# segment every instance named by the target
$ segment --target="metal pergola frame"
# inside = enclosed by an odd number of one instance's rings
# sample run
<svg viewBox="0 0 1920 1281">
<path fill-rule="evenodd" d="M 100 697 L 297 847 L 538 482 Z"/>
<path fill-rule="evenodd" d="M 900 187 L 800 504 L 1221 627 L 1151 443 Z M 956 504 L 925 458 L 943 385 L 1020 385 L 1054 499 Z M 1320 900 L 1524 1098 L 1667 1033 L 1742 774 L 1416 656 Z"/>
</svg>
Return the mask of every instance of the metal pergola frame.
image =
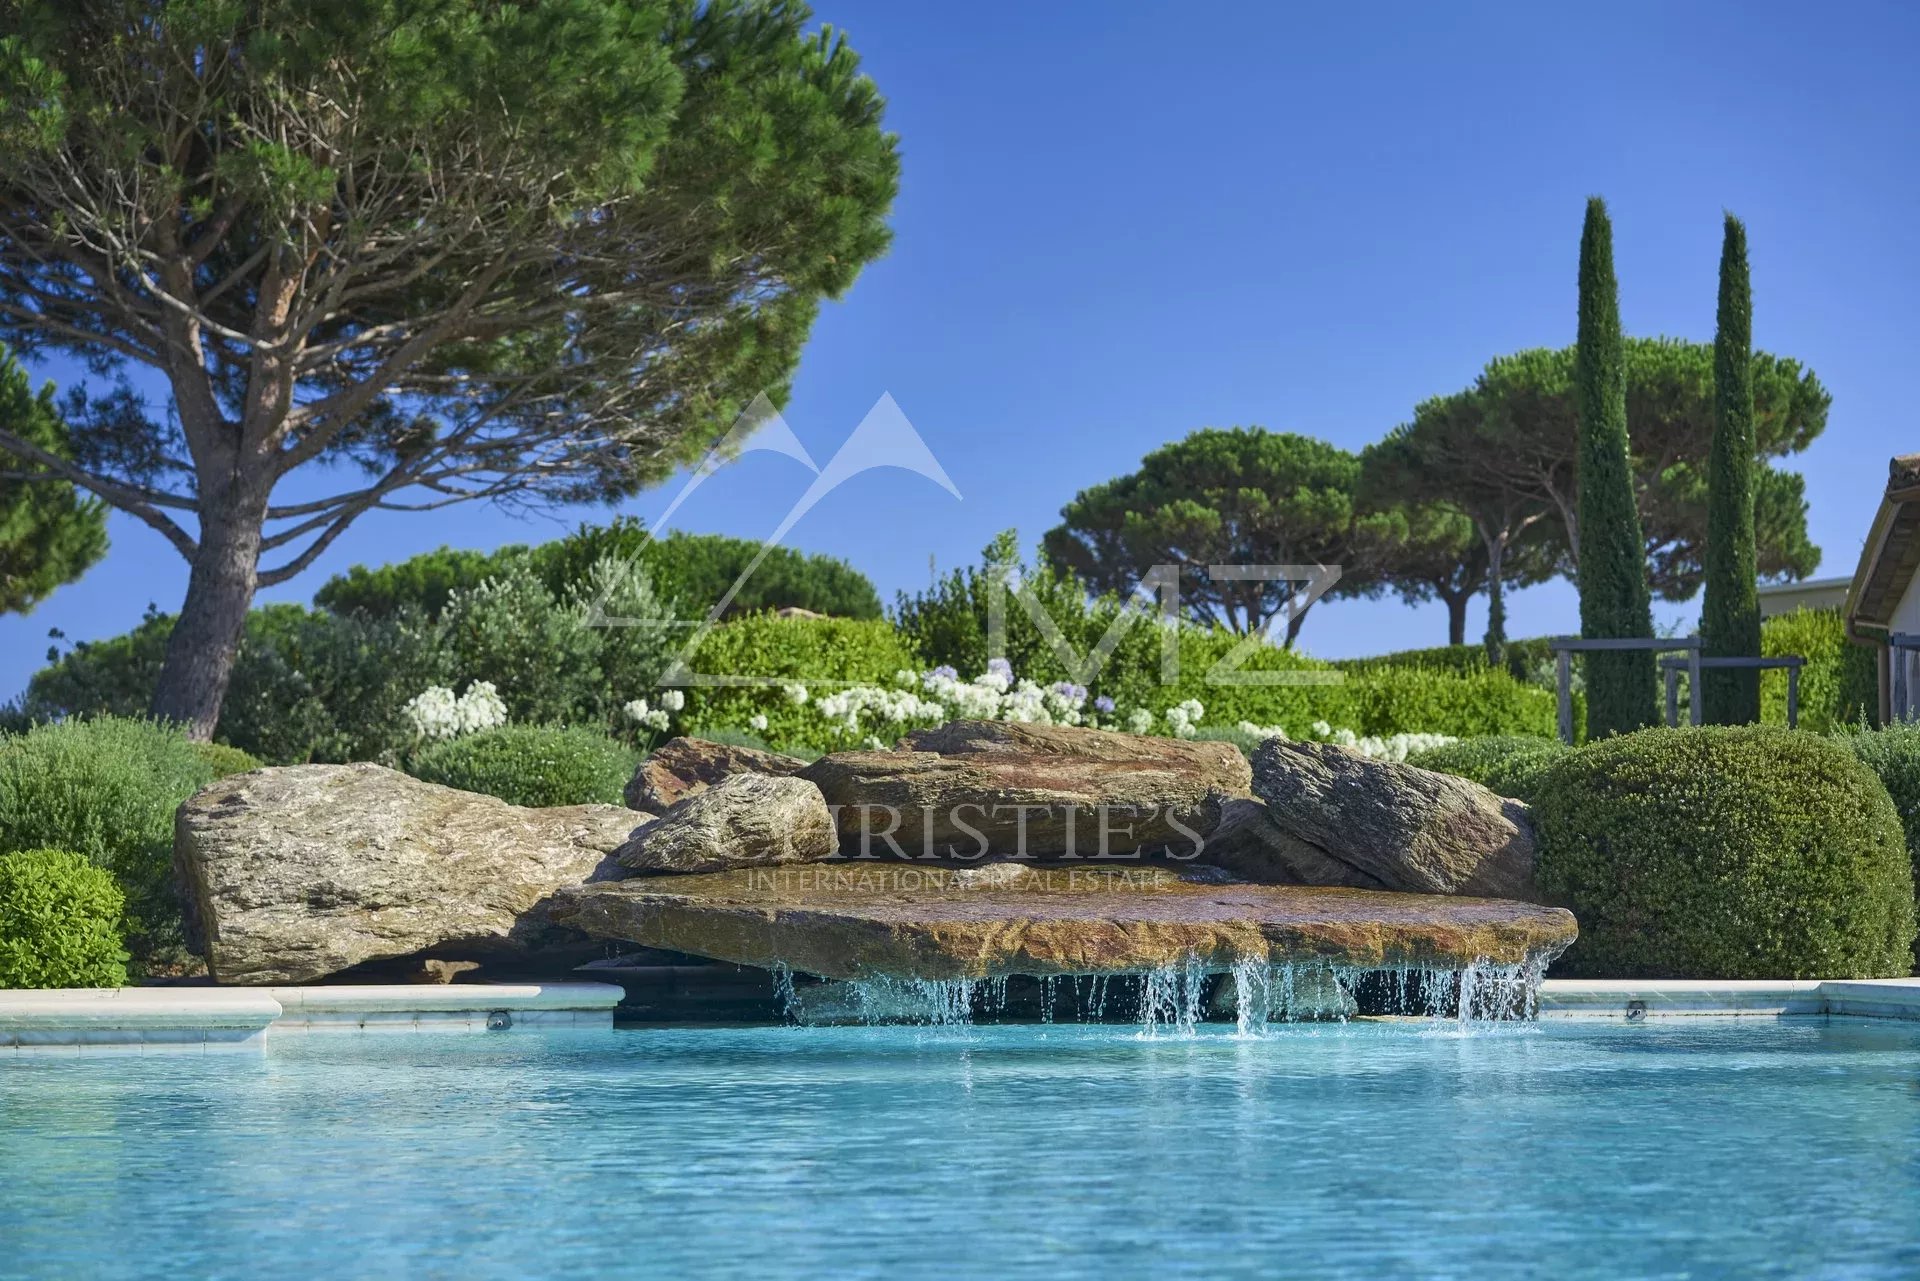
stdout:
<svg viewBox="0 0 1920 1281">
<path fill-rule="evenodd" d="M 1562 740 L 1570 746 L 1575 742 L 1571 683 L 1572 673 L 1572 655 L 1577 652 L 1651 652 L 1656 654 L 1682 651 L 1689 656 L 1683 661 L 1689 672 L 1691 689 L 1699 689 L 1702 640 L 1697 636 L 1674 638 L 1587 638 L 1571 636 L 1549 638 L 1549 648 L 1557 657 L 1558 695 L 1558 727 Z M 1698 697 L 1692 700 L 1690 712 L 1691 724 L 1701 724 L 1702 709 Z"/>
<path fill-rule="evenodd" d="M 1799 685 L 1801 671 L 1807 660 L 1799 655 L 1773 657 L 1698 657 L 1692 660 L 1669 658 L 1659 660 L 1665 684 L 1666 722 L 1669 728 L 1678 726 L 1678 687 L 1681 671 L 1688 672 L 1692 724 L 1699 724 L 1703 701 L 1698 682 L 1700 671 L 1718 669 L 1785 669 L 1788 673 L 1787 717 L 1789 728 L 1797 728 L 1799 705 Z"/>
</svg>

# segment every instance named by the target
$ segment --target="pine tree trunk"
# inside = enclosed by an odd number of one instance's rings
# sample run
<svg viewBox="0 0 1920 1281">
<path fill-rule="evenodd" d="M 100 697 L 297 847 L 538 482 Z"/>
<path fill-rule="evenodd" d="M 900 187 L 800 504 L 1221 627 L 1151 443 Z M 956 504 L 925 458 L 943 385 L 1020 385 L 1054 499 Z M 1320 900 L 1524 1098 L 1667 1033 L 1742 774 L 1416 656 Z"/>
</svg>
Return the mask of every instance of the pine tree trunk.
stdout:
<svg viewBox="0 0 1920 1281">
<path fill-rule="evenodd" d="M 1751 301 L 1744 226 L 1730 214 L 1725 221 L 1715 348 L 1715 424 L 1709 456 L 1709 499 L 1702 634 L 1706 656 L 1754 657 L 1760 655 L 1761 631 L 1758 603 L 1754 505 L 1755 440 L 1751 379 Z M 1722 724 L 1756 723 L 1760 717 L 1760 672 L 1756 669 L 1728 669 L 1703 672 L 1703 719 Z"/>
<path fill-rule="evenodd" d="M 1505 667 L 1504 553 L 1507 539 L 1503 536 L 1487 540 L 1489 554 L 1487 580 L 1488 602 L 1488 626 L 1483 640 L 1489 664 L 1497 668 Z"/>
<path fill-rule="evenodd" d="M 1579 422 L 1578 463 L 1578 524 L 1581 547 L 1578 580 L 1582 634 L 1589 639 L 1652 638 L 1653 632 L 1645 547 L 1632 479 L 1625 397 L 1624 341 L 1620 325 L 1610 226 L 1603 201 L 1589 200 L 1580 254 L 1578 335 L 1576 345 L 1576 387 Z M 1652 651 L 1602 651 L 1586 656 L 1588 738 L 1592 740 L 1656 724 L 1659 699 L 1657 661 Z"/>
<path fill-rule="evenodd" d="M 150 707 L 154 717 L 177 723 L 196 741 L 212 739 L 257 585 L 264 503 L 240 503 L 241 510 L 216 511 L 221 504 L 208 503 L 217 514 L 203 519 L 199 552 L 194 560 L 185 599 L 170 636 Z"/>
<path fill-rule="evenodd" d="M 1465 644 L 1465 633 L 1468 609 L 1472 593 L 1463 591 L 1455 593 L 1442 592 L 1441 596 L 1448 608 L 1448 646 L 1460 646 Z"/>
</svg>

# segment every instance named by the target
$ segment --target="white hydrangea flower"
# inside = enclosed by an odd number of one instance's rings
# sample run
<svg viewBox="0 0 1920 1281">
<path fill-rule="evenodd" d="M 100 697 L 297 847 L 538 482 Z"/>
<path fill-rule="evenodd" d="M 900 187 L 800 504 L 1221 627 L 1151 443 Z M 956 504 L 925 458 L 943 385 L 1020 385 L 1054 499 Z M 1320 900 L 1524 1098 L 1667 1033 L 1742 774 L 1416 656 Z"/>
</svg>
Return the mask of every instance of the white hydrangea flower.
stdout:
<svg viewBox="0 0 1920 1281">
<path fill-rule="evenodd" d="M 805 705 L 809 699 L 809 692 L 807 687 L 800 683 L 789 683 L 781 687 L 783 695 L 793 704 L 797 706 Z"/>
<path fill-rule="evenodd" d="M 685 707 L 686 698 L 684 692 L 679 689 L 667 689 L 660 694 L 660 704 L 667 711 L 671 713 L 677 713 Z"/>
<path fill-rule="evenodd" d="M 768 729 L 769 721 L 767 715 L 763 713 L 757 713 L 750 717 L 748 723 L 750 728 L 756 732 L 764 732 Z"/>
<path fill-rule="evenodd" d="M 1130 733 L 1145 735 L 1151 732 L 1154 725 L 1154 718 L 1152 713 L 1145 709 L 1136 709 L 1127 716 L 1127 727 Z"/>
<path fill-rule="evenodd" d="M 636 698 L 623 705 L 622 712 L 629 719 L 635 722 L 644 722 L 650 711 L 649 705 L 644 698 Z"/>
</svg>

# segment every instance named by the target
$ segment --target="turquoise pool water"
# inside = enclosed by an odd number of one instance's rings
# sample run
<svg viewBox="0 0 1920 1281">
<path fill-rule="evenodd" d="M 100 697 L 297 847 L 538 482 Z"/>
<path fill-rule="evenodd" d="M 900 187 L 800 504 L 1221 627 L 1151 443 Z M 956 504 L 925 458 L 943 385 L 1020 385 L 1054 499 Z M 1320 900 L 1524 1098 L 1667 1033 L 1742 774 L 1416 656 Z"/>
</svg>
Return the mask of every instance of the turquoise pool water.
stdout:
<svg viewBox="0 0 1920 1281">
<path fill-rule="evenodd" d="M 1284 1027 L 1256 1040 L 1210 1026 L 1191 1039 L 1141 1039 L 1128 1027 L 642 1029 L 605 1033 L 284 1036 L 264 1055 L 71 1059 L 29 1057 L 0 1066 L 0 1276 L 858 1277 L 1411 1276 L 1461 1277 L 1912 1277 L 1920 1274 L 1920 1028 L 1867 1022 L 1704 1020 L 1442 1030 L 1407 1024 Z"/>
</svg>

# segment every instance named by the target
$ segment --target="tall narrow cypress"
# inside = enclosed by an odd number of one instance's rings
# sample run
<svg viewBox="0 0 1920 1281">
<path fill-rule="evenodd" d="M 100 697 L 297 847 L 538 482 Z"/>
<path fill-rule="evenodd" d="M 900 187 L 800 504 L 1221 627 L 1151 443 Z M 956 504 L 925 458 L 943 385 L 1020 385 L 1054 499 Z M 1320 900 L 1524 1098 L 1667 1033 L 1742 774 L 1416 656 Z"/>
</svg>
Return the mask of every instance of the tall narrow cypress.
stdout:
<svg viewBox="0 0 1920 1281">
<path fill-rule="evenodd" d="M 1653 634 L 1644 542 L 1633 486 L 1626 415 L 1624 355 L 1609 220 L 1604 202 L 1596 196 L 1588 201 L 1581 246 L 1575 376 L 1579 425 L 1578 456 L 1578 519 L 1581 553 L 1578 579 L 1582 633 L 1587 638 L 1650 638 Z M 1597 652 L 1586 655 L 1587 723 L 1589 739 L 1635 730 L 1655 722 L 1658 683 L 1656 658 L 1651 652 Z"/>
<path fill-rule="evenodd" d="M 1704 557 L 1705 591 L 1702 632 L 1705 653 L 1710 656 L 1755 656 L 1760 654 L 1761 630 L 1757 593 L 1754 497 L 1755 435 L 1753 416 L 1751 344 L 1751 301 L 1745 229 L 1737 217 L 1726 215 L 1720 271 L 1715 348 L 1715 425 L 1710 448 L 1708 526 Z M 1760 673 L 1755 669 L 1730 669 L 1704 673 L 1704 719 L 1718 724 L 1757 723 L 1760 713 Z"/>
</svg>

